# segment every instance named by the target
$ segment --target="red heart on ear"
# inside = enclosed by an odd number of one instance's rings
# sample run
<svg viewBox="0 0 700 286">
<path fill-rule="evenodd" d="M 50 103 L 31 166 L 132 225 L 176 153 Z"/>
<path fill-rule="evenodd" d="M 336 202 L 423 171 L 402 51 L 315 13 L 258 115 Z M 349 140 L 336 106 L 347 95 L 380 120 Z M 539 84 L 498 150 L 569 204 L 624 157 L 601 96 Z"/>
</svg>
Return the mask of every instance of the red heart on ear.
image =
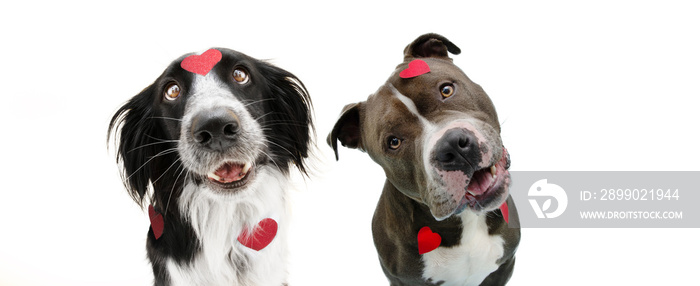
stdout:
<svg viewBox="0 0 700 286">
<path fill-rule="evenodd" d="M 210 49 L 199 55 L 192 55 L 185 58 L 181 63 L 181 67 L 186 70 L 195 73 L 199 74 L 204 76 L 221 60 L 222 56 L 221 52 L 215 49 Z"/>
<path fill-rule="evenodd" d="M 408 68 L 405 69 L 400 72 L 399 76 L 402 78 L 410 78 L 414 77 L 430 72 L 430 68 L 426 62 L 422 60 L 417 59 L 412 61 L 408 64 Z"/>
<path fill-rule="evenodd" d="M 509 221 L 509 212 L 507 202 L 504 202 L 500 207 L 501 212 L 506 223 L 510 222 Z"/>
<path fill-rule="evenodd" d="M 161 214 L 156 212 L 153 207 L 152 205 L 149 205 L 148 211 L 152 229 L 156 240 L 160 238 L 162 236 L 164 227 L 164 220 Z"/>
<path fill-rule="evenodd" d="M 440 246 L 441 241 L 441 237 L 438 233 L 433 233 L 431 229 L 427 226 L 420 229 L 417 236 L 419 253 L 421 255 L 432 251 L 436 249 Z"/>
<path fill-rule="evenodd" d="M 278 229 L 278 225 L 276 221 L 270 218 L 266 218 L 259 222 L 257 226 L 253 229 L 253 233 L 249 234 L 247 229 L 244 229 L 237 239 L 240 243 L 247 247 L 257 251 L 260 251 L 271 243 L 275 237 Z"/>
</svg>

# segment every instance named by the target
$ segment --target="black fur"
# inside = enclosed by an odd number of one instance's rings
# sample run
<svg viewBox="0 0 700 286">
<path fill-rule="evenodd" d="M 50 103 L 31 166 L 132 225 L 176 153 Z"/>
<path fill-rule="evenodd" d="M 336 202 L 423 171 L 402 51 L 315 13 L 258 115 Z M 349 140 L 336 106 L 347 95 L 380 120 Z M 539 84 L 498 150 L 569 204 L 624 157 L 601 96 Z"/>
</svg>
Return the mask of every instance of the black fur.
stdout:
<svg viewBox="0 0 700 286">
<path fill-rule="evenodd" d="M 147 248 L 148 255 L 153 267 L 156 285 L 169 285 L 169 279 L 165 270 L 165 258 L 173 258 L 178 263 L 189 263 L 201 247 L 187 218 L 182 217 L 176 204 L 186 182 L 201 183 L 201 178 L 188 175 L 177 151 L 177 145 L 180 138 L 180 124 L 183 117 L 191 85 L 197 75 L 181 68 L 180 63 L 188 54 L 175 61 L 150 85 L 119 108 L 110 121 L 107 140 L 114 139 L 117 147 L 116 154 L 117 163 L 122 165 L 121 175 L 125 187 L 134 201 L 142 207 L 151 203 L 157 211 L 163 215 L 165 223 L 163 236 L 157 241 L 149 229 Z M 307 90 L 301 81 L 291 73 L 267 63 L 232 50 L 217 48 L 224 56 L 209 73 L 216 73 L 220 79 L 229 79 L 226 83 L 252 116 L 262 127 L 265 140 L 269 143 L 265 151 L 269 156 L 262 163 L 277 167 L 287 175 L 292 164 L 304 174 L 308 174 L 304 159 L 308 158 L 313 128 L 311 113 L 312 106 Z M 235 67 L 245 67 L 252 80 L 245 88 L 233 81 L 230 76 Z M 181 100 L 171 102 L 164 99 L 163 95 L 168 84 L 176 81 L 181 89 Z"/>
</svg>

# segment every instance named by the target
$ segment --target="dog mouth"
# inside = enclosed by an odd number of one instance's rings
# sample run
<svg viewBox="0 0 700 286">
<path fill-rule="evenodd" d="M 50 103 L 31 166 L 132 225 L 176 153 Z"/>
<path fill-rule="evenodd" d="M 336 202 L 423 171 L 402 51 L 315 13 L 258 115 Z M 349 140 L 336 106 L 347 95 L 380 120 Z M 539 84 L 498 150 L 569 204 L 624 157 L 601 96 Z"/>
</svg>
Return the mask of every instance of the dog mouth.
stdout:
<svg viewBox="0 0 700 286">
<path fill-rule="evenodd" d="M 490 205 L 499 198 L 502 193 L 507 191 L 507 185 L 511 179 L 508 170 L 510 166 L 510 159 L 507 151 L 504 147 L 503 152 L 500 160 L 493 165 L 476 171 L 473 175 L 467 186 L 467 191 L 465 195 L 463 203 L 473 209 L 479 211 Z"/>
<path fill-rule="evenodd" d="M 217 168 L 206 175 L 206 181 L 211 185 L 219 189 L 228 190 L 233 190 L 241 188 L 245 186 L 254 174 L 254 168 L 252 162 L 239 163 L 241 162 L 225 162 Z"/>
</svg>

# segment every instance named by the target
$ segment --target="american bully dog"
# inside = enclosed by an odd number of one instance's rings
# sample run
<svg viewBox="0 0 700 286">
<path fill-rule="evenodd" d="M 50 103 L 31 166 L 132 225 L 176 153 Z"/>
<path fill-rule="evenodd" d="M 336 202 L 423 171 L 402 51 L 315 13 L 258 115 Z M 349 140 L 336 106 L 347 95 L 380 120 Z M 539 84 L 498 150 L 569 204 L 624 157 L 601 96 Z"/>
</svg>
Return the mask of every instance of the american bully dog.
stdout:
<svg viewBox="0 0 700 286">
<path fill-rule="evenodd" d="M 372 228 L 374 241 L 383 270 L 392 285 L 505 285 L 512 275 L 520 233 L 518 215 L 513 201 L 509 195 L 510 175 L 508 171 L 510 159 L 500 137 L 500 125 L 494 105 L 482 88 L 467 77 L 463 71 L 454 64 L 448 53 L 459 54 L 461 49 L 444 37 L 436 34 L 427 34 L 419 37 L 404 49 L 404 60 L 381 87 L 365 101 L 345 106 L 337 122 L 328 137 L 328 142 L 338 156 L 337 141 L 346 147 L 359 149 L 367 153 L 385 171 L 386 181 L 374 214 Z"/>
</svg>

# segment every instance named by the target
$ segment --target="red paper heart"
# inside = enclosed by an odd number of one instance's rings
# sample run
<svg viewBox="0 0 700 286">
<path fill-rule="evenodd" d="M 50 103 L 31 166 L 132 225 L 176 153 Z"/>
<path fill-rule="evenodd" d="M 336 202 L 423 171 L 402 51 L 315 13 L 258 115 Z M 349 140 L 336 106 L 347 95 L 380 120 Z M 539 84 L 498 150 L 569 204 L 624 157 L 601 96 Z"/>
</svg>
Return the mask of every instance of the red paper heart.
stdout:
<svg viewBox="0 0 700 286">
<path fill-rule="evenodd" d="M 412 61 L 408 64 L 408 68 L 405 69 L 400 72 L 399 76 L 402 78 L 410 78 L 414 77 L 430 72 L 430 68 L 426 62 L 422 60 L 417 59 Z"/>
<path fill-rule="evenodd" d="M 155 211 L 152 205 L 149 205 L 148 211 L 152 229 L 156 240 L 160 238 L 162 236 L 164 227 L 164 221 L 163 216 Z"/>
<path fill-rule="evenodd" d="M 441 242 L 441 237 L 438 233 L 433 233 L 431 229 L 427 226 L 420 229 L 417 236 L 419 254 L 421 255 L 432 251 L 439 247 Z"/>
<path fill-rule="evenodd" d="M 278 229 L 278 224 L 274 219 L 266 218 L 260 221 L 253 231 L 252 235 L 248 233 L 248 229 L 244 229 L 237 239 L 240 243 L 247 247 L 257 251 L 260 251 L 271 243 L 275 237 Z"/>
<path fill-rule="evenodd" d="M 507 202 L 504 202 L 500 207 L 501 212 L 506 223 L 510 222 L 509 221 L 509 212 Z"/>
<path fill-rule="evenodd" d="M 210 49 L 199 55 L 192 55 L 185 58 L 181 63 L 181 67 L 186 70 L 195 73 L 199 74 L 204 76 L 221 60 L 222 56 L 221 52 L 215 49 Z"/>
</svg>

